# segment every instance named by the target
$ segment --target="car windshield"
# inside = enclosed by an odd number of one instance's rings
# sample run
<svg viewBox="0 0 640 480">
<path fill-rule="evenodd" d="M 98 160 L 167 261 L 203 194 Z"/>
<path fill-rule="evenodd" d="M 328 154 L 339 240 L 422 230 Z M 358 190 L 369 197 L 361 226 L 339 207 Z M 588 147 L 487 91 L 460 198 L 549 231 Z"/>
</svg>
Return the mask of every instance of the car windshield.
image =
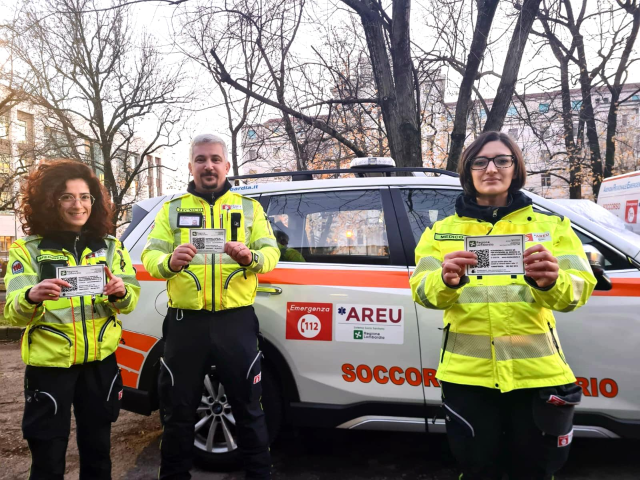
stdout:
<svg viewBox="0 0 640 480">
<path fill-rule="evenodd" d="M 613 233 L 628 242 L 640 248 L 640 235 L 629 230 L 623 220 L 601 206 L 589 200 L 554 199 L 553 201 L 574 212 L 579 214 Z"/>
</svg>

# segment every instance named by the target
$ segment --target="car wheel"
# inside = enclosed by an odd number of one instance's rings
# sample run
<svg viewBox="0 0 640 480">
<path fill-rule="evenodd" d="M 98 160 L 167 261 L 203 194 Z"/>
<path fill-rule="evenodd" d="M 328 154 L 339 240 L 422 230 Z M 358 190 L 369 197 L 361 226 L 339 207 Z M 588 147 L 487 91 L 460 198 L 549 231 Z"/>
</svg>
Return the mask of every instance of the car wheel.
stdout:
<svg viewBox="0 0 640 480">
<path fill-rule="evenodd" d="M 197 410 L 197 420 L 195 426 L 194 444 L 196 448 L 196 457 L 200 462 L 213 469 L 220 469 L 238 465 L 240 461 L 237 436 L 236 421 L 223 384 L 218 379 L 214 367 L 211 374 L 205 376 L 203 393 L 200 405 Z M 261 402 L 265 413 L 270 444 L 274 441 L 280 429 L 283 415 L 283 404 L 278 381 L 263 363 L 262 375 L 263 391 Z"/>
</svg>

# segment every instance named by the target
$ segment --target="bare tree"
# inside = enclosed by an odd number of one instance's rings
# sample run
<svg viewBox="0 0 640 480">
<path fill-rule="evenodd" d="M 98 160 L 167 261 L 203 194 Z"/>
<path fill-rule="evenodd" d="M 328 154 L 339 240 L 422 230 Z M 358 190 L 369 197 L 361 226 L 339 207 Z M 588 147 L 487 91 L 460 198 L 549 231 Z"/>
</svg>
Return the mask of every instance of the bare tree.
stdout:
<svg viewBox="0 0 640 480">
<path fill-rule="evenodd" d="M 180 107 L 189 97 L 181 92 L 182 73 L 180 64 L 172 67 L 163 64 L 161 54 L 154 45 L 153 38 L 146 34 L 134 37 L 130 22 L 131 12 L 123 0 L 114 0 L 111 8 L 99 9 L 95 0 L 46 0 L 42 9 L 30 4 L 24 7 L 18 20 L 9 31 L 17 37 L 12 53 L 24 66 L 24 79 L 31 89 L 31 101 L 46 110 L 52 129 L 65 137 L 67 146 L 76 145 L 68 150 L 69 157 L 87 161 L 100 173 L 116 207 L 114 221 L 120 223 L 131 202 L 130 188 L 138 182 L 140 173 L 148 169 L 146 158 L 162 148 L 176 144 L 178 126 L 183 113 Z M 149 133 L 146 141 L 141 141 L 138 133 L 143 129 Z M 84 146 L 91 152 L 86 156 L 78 146 Z"/>
<path fill-rule="evenodd" d="M 458 94 L 455 113 L 453 130 L 451 134 L 451 141 L 447 163 L 447 170 L 455 171 L 467 136 L 467 124 L 468 114 L 471 104 L 471 96 L 474 84 L 476 81 L 480 66 L 485 54 L 492 24 L 499 1 L 495 0 L 478 0 L 477 11 L 477 19 L 470 48 Z"/>
<path fill-rule="evenodd" d="M 629 98 L 621 98 L 622 90 L 628 77 L 628 69 L 632 63 L 638 61 L 638 57 L 632 58 L 632 54 L 640 27 L 640 2 L 636 0 L 616 0 L 617 4 L 626 13 L 629 18 L 622 21 L 620 27 L 615 31 L 620 32 L 630 27 L 630 31 L 624 41 L 624 45 L 612 82 L 603 69 L 600 76 L 612 95 L 607 118 L 607 124 L 604 175 L 605 179 L 613 174 L 616 156 L 616 135 L 618 128 L 618 111 L 620 104 Z"/>
</svg>

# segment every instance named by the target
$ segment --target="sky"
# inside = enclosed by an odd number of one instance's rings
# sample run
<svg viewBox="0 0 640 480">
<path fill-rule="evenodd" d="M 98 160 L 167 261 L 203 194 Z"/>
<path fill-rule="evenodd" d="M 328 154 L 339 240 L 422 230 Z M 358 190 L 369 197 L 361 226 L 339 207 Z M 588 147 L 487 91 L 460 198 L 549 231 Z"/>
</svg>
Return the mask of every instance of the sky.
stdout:
<svg viewBox="0 0 640 480">
<path fill-rule="evenodd" d="M 167 167 L 176 169 L 176 173 L 166 172 L 167 192 L 183 190 L 188 177 L 187 166 L 190 139 L 198 134 L 208 132 L 215 133 L 228 140 L 229 136 L 225 110 L 220 106 L 221 96 L 212 85 L 209 73 L 197 65 L 188 65 L 185 71 L 190 78 L 189 84 L 199 93 L 199 98 L 189 106 L 192 111 L 183 126 L 180 143 L 163 152 L 163 162 Z M 222 5 L 225 0 L 191 0 L 178 7 L 159 2 L 149 2 L 137 4 L 132 7 L 133 17 L 132 27 L 137 31 L 143 29 L 153 34 L 157 41 L 156 46 L 165 54 L 166 63 L 179 62 L 181 57 L 174 43 L 175 32 L 180 30 L 179 14 L 186 9 L 192 9 L 200 3 L 208 5 Z M 506 26 L 515 20 L 512 2 L 500 2 L 490 40 L 491 44 L 484 66 L 485 70 L 501 71 L 510 34 L 501 35 Z M 436 22 L 430 0 L 413 0 L 412 21 L 412 39 L 418 46 L 429 47 L 439 42 L 432 35 L 433 30 L 425 26 Z M 321 21 L 324 26 L 338 25 L 347 17 L 346 8 L 336 8 L 336 0 L 306 0 L 313 5 L 313 16 Z M 306 21 L 301 28 L 293 50 L 298 57 L 311 59 L 311 46 L 322 49 L 318 26 Z M 521 68 L 520 77 L 533 79 L 537 70 L 547 65 L 549 54 L 535 57 L 536 46 L 529 42 Z M 456 101 L 459 74 L 450 69 L 444 72 L 448 80 L 445 101 Z M 479 89 L 487 98 L 491 98 L 499 80 L 494 76 L 487 76 Z M 586 29 L 585 40 L 592 56 L 599 46 L 598 38 L 588 36 L 598 29 L 593 25 Z M 640 62 L 631 70 L 629 81 L 640 81 Z M 263 120 L 279 116 L 275 110 L 267 110 Z M 0 7 L 0 22 L 9 13 L 10 9 Z M 589 3 L 589 8 L 596 8 L 607 0 L 597 0 Z M 16 5 L 15 0 L 0 0 L 0 6 Z M 141 136 L 150 135 L 149 125 L 142 125 Z M 472 0 L 459 0 L 470 8 L 476 3 Z M 541 85 L 526 90 L 530 92 L 540 91 Z M 546 85 L 557 84 L 557 79 L 551 78 Z M 469 33 L 465 43 L 469 45 L 471 37 Z M 471 33 L 473 25 L 469 24 L 466 29 Z M 520 84 L 517 89 L 521 92 L 524 85 Z M 577 9 L 580 1 L 574 0 Z"/>
</svg>

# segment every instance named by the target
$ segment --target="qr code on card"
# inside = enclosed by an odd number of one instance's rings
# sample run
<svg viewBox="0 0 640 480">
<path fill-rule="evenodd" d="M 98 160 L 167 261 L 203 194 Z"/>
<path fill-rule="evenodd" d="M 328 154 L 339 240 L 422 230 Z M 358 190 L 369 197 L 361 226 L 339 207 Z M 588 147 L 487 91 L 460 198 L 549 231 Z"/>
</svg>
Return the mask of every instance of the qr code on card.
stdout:
<svg viewBox="0 0 640 480">
<path fill-rule="evenodd" d="M 198 250 L 205 249 L 205 239 L 203 238 L 192 238 L 194 247 Z"/>
<path fill-rule="evenodd" d="M 476 250 L 473 252 L 477 254 L 478 260 L 477 268 L 486 268 L 490 267 L 490 251 L 488 250 Z"/>
<path fill-rule="evenodd" d="M 78 281 L 77 277 L 69 277 L 64 279 L 64 282 L 65 281 L 71 285 L 70 287 L 62 287 L 61 292 L 63 296 L 65 293 L 74 292 L 78 290 Z"/>
</svg>

